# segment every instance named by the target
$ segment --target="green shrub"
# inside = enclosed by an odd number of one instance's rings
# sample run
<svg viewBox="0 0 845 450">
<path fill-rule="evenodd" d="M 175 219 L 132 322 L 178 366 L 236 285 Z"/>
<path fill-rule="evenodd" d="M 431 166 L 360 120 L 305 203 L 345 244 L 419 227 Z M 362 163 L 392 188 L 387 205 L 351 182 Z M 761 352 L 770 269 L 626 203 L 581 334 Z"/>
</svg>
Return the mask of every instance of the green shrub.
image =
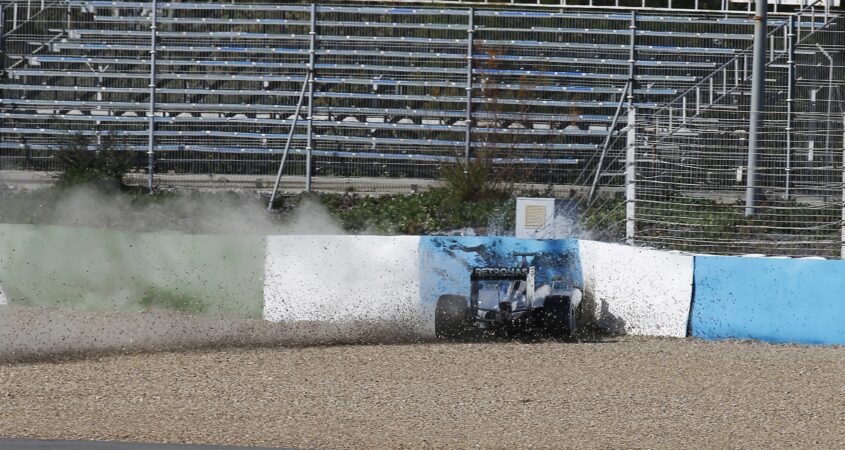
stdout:
<svg viewBox="0 0 845 450">
<path fill-rule="evenodd" d="M 507 186 L 502 175 L 495 171 L 488 158 L 481 157 L 467 162 L 462 160 L 443 166 L 441 170 L 442 186 L 418 193 L 372 197 L 362 196 L 351 193 L 340 195 L 325 194 L 320 196 L 320 200 L 349 232 L 372 232 L 417 235 L 435 234 L 466 228 L 472 228 L 484 234 L 492 227 L 499 233 L 512 231 L 515 214 L 515 197 L 513 189 Z"/>
<path fill-rule="evenodd" d="M 467 227 L 483 229 L 493 226 L 501 230 L 512 230 L 515 207 L 515 199 L 509 196 L 493 197 L 478 201 L 464 202 L 456 201 L 453 192 L 445 188 L 435 188 L 421 193 L 371 197 L 349 194 L 338 195 L 332 194 L 323 194 L 320 200 L 349 232 L 373 232 L 419 235 L 434 234 Z"/>
<path fill-rule="evenodd" d="M 489 161 L 485 158 L 477 158 L 468 162 L 461 159 L 454 163 L 444 165 L 441 170 L 441 177 L 444 183 L 446 198 L 453 203 L 474 202 L 482 201 L 491 198 L 501 198 L 505 196 L 501 185 L 501 181 L 496 178 Z"/>
<path fill-rule="evenodd" d="M 57 155 L 62 167 L 57 184 L 61 187 L 68 187 L 80 185 L 92 185 L 96 187 L 124 189 L 126 186 L 123 181 L 124 174 L 132 168 L 131 153 L 119 149 L 118 143 L 114 136 L 104 134 L 97 144 L 92 144 L 90 137 L 80 134 L 71 134 L 59 143 Z"/>
</svg>

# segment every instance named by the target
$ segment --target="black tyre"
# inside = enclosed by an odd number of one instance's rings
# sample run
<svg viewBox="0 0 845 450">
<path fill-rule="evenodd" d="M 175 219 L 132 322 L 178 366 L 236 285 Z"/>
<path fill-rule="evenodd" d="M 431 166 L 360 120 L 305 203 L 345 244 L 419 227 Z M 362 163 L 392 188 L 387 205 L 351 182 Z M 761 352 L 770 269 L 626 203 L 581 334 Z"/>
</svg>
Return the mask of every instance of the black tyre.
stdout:
<svg viewBox="0 0 845 450">
<path fill-rule="evenodd" d="M 462 338 L 466 327 L 468 308 L 466 298 L 456 295 L 443 295 L 437 301 L 435 313 L 435 333 L 438 338 L 449 340 L 458 340 Z"/>
<path fill-rule="evenodd" d="M 562 338 L 571 339 L 576 336 L 577 326 L 577 311 L 571 305 L 570 297 L 550 297 L 545 300 L 544 307 L 545 324 L 547 333 L 554 338 Z"/>
</svg>

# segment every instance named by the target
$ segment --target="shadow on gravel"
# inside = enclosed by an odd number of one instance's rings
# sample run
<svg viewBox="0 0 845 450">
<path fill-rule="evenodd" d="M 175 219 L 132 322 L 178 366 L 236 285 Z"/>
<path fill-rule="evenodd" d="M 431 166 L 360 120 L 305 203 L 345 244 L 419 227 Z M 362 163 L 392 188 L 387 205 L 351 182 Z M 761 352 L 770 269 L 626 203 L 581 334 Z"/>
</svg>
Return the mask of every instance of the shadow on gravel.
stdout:
<svg viewBox="0 0 845 450">
<path fill-rule="evenodd" d="M 485 333 L 476 333 L 465 336 L 458 340 L 448 340 L 440 339 L 435 342 L 442 344 L 464 344 L 487 343 L 508 343 L 531 344 L 544 344 L 551 343 L 570 344 L 574 345 L 581 344 L 594 344 L 613 343 L 617 342 L 618 334 L 610 334 L 605 332 L 598 328 L 592 327 L 583 330 L 573 339 L 561 339 L 555 338 L 539 333 L 522 333 L 518 335 L 508 337 Z"/>
<path fill-rule="evenodd" d="M 326 347 L 332 346 L 448 344 L 452 342 L 427 337 L 418 323 L 402 321 L 373 321 L 356 320 L 339 323 L 311 322 L 272 323 L 259 319 L 240 319 L 187 315 L 161 311 L 129 313 L 78 311 L 53 308 L 33 308 L 6 306 L 0 308 L 0 364 L 21 363 L 59 363 L 77 360 L 87 360 L 113 356 L 183 352 L 247 351 L 252 349 Z M 583 318 L 588 323 L 574 340 L 555 340 L 546 335 L 528 333 L 505 337 L 479 333 L 456 343 L 596 344 L 617 342 L 616 337 L 624 333 L 625 322 L 609 313 L 607 305 L 603 303 L 597 318 Z"/>
<path fill-rule="evenodd" d="M 67 309 L 2 306 L 0 310 L 0 363 L 49 363 L 109 356 L 191 351 L 215 351 L 223 349 L 306 347 L 344 345 L 364 345 L 409 344 L 425 342 L 413 324 L 387 321 L 350 321 L 342 323 L 311 322 L 274 323 L 258 319 L 243 319 L 179 314 L 168 311 L 152 311 L 137 313 L 71 310 Z"/>
<path fill-rule="evenodd" d="M 605 301 L 601 299 L 599 308 L 594 318 L 590 318 L 593 328 L 600 330 L 605 333 L 613 335 L 625 334 L 626 330 L 626 322 L 620 317 L 613 315 L 609 310 L 609 304 Z"/>
<path fill-rule="evenodd" d="M 618 342 L 617 337 L 626 333 L 626 322 L 621 318 L 612 314 L 606 301 L 602 300 L 598 309 L 588 304 L 586 310 L 593 312 L 583 316 L 579 321 L 582 325 L 574 339 L 556 339 L 534 329 L 529 329 L 512 336 L 503 336 L 482 331 L 467 332 L 460 340 L 438 340 L 438 342 L 455 344 L 466 343 L 519 343 L 530 344 L 553 343 L 568 343 L 573 344 L 584 343 L 589 344 L 612 343 Z"/>
<path fill-rule="evenodd" d="M 616 343 L 618 336 L 604 333 L 599 330 L 591 330 L 573 340 L 556 339 L 545 336 L 523 336 L 508 338 L 485 336 L 478 336 L 458 341 L 449 341 L 433 339 L 394 339 L 382 341 L 364 340 L 359 341 L 347 340 L 328 341 L 308 343 L 304 342 L 275 342 L 256 343 L 232 341 L 179 346 L 175 345 L 156 348 L 120 348 L 88 350 L 73 350 L 32 352 L 20 354 L 7 354 L 0 356 L 0 365 L 17 364 L 60 364 L 69 362 L 97 360 L 112 357 L 123 357 L 172 353 L 190 352 L 194 354 L 225 352 L 246 352 L 254 350 L 281 349 L 297 349 L 337 347 L 441 345 L 484 344 L 499 344 L 516 343 L 530 345 L 556 343 L 564 345 Z"/>
</svg>

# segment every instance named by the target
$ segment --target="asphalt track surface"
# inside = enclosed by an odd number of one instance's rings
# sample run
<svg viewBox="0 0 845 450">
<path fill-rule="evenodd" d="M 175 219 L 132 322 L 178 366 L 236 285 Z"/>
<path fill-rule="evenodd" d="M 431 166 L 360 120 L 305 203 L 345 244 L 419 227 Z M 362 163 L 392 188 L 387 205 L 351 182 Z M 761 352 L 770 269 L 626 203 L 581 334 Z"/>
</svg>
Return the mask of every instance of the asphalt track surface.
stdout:
<svg viewBox="0 0 845 450">
<path fill-rule="evenodd" d="M 0 364 L 0 436 L 11 438 L 93 440 L 317 448 L 845 448 L 845 347 L 808 347 L 740 341 L 708 342 L 692 339 L 620 337 L 577 343 L 529 342 L 238 348 L 133 354 Z"/>
</svg>

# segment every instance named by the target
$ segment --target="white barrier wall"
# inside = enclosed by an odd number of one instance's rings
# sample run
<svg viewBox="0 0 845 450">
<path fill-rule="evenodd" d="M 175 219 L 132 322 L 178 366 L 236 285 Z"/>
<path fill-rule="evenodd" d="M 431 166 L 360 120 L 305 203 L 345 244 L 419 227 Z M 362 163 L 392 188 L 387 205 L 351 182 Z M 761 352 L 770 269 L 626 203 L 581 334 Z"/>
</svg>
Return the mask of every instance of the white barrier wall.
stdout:
<svg viewBox="0 0 845 450">
<path fill-rule="evenodd" d="M 380 236 L 267 236 L 264 292 L 264 319 L 275 322 L 324 322 L 340 324 L 369 323 L 378 328 L 374 333 L 383 332 L 385 327 L 402 330 L 403 334 L 417 333 L 423 328 L 420 310 L 419 255 L 419 237 L 411 236 L 384 237 Z"/>
<path fill-rule="evenodd" d="M 693 291 L 693 278 L 694 258 L 690 255 L 582 240 L 579 244 L 586 299 L 591 307 L 597 325 L 609 331 L 637 335 L 669 336 L 680 337 L 686 336 Z"/>
</svg>

